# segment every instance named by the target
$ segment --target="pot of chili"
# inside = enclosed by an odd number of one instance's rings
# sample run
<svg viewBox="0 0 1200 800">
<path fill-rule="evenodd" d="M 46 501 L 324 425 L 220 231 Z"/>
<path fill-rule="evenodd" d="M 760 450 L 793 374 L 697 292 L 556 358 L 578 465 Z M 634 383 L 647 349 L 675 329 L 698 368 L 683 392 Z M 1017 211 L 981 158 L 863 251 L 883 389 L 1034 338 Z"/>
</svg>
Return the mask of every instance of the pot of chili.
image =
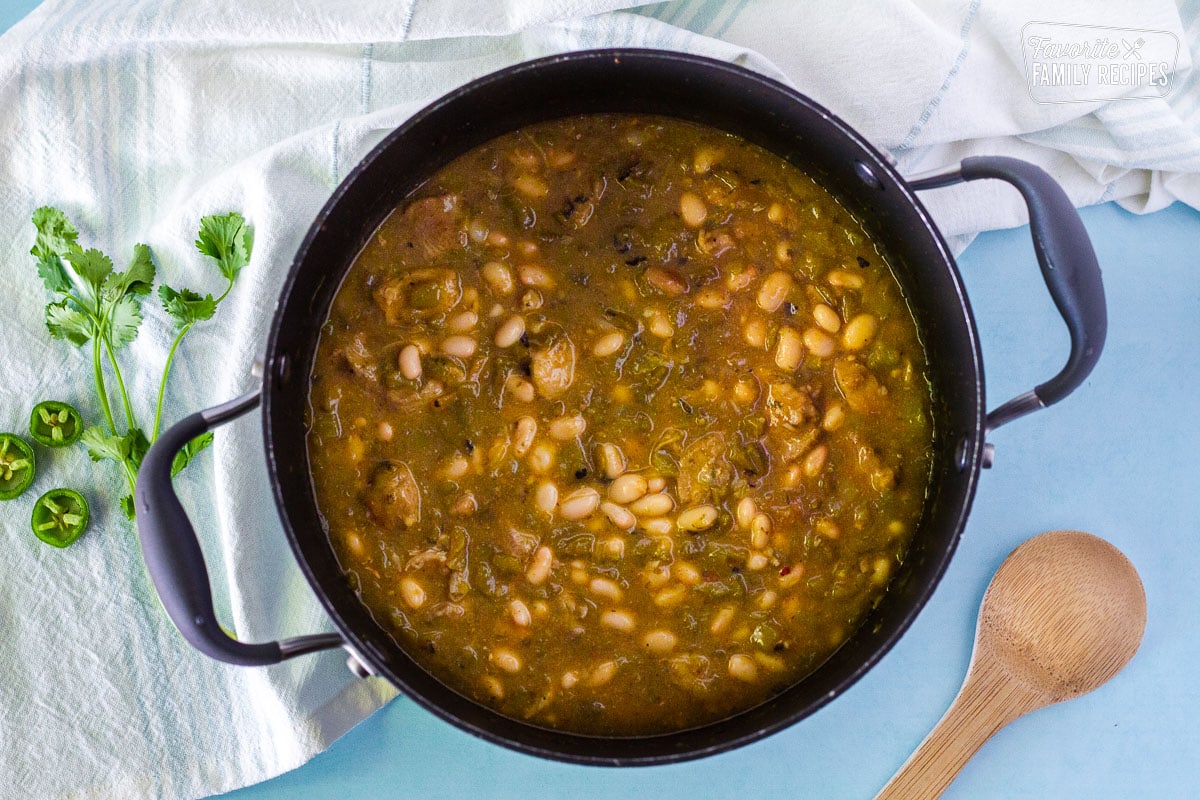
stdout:
<svg viewBox="0 0 1200 800">
<path fill-rule="evenodd" d="M 933 593 L 962 535 L 981 469 L 991 465 L 989 431 L 1062 399 L 1080 385 L 1098 360 L 1106 334 L 1106 309 L 1099 267 L 1080 218 L 1061 189 L 1038 167 L 1009 158 L 968 157 L 957 169 L 919 180 L 903 179 L 886 156 L 833 114 L 791 88 L 737 66 L 685 54 L 642 50 L 608 50 L 573 53 L 532 61 L 489 75 L 444 96 L 385 138 L 345 179 L 313 222 L 283 286 L 267 342 L 262 387 L 231 402 L 191 415 L 163 434 L 145 457 L 136 497 L 139 533 L 148 570 L 167 611 L 185 638 L 205 654 L 232 664 L 260 667 L 322 649 L 345 647 L 359 672 L 383 676 L 428 709 L 471 733 L 524 752 L 565 761 L 614 766 L 668 763 L 714 754 L 755 740 L 803 719 L 846 690 L 895 644 Z M 925 342 L 935 430 L 930 483 L 918 529 L 887 590 L 859 628 L 810 674 L 761 703 L 705 725 L 644 735 L 582 735 L 513 718 L 464 695 L 419 665 L 372 616 L 340 568 L 315 497 L 307 448 L 309 383 L 320 333 L 344 274 L 384 219 L 441 167 L 483 143 L 526 126 L 576 115 L 625 113 L 674 117 L 734 134 L 800 167 L 850 211 L 886 252 Z M 339 631 L 261 644 L 235 641 L 216 621 L 208 576 L 194 530 L 171 487 L 171 467 L 174 454 L 194 437 L 260 406 L 267 463 L 281 520 L 296 559 Z M 981 355 L 972 312 L 953 257 L 916 193 L 979 178 L 1011 183 L 1027 202 L 1038 264 L 1071 336 L 1068 364 L 1050 380 L 987 413 Z"/>
</svg>

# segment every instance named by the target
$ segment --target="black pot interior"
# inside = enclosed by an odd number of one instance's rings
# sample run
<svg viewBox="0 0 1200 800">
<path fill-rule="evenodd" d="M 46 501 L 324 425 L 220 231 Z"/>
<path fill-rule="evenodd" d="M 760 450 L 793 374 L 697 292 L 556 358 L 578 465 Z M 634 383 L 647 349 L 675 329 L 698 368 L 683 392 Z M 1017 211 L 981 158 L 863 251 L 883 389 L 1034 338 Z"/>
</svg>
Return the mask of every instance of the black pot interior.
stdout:
<svg viewBox="0 0 1200 800">
<path fill-rule="evenodd" d="M 376 670 L 422 704 L 466 730 L 526 752 L 576 762 L 613 765 L 661 763 L 706 755 L 746 743 L 806 717 L 853 683 L 889 649 L 928 599 L 954 550 L 973 496 L 982 437 L 982 375 L 974 323 L 954 263 L 927 215 L 895 172 L 854 132 L 823 109 L 786 87 L 731 65 L 680 54 L 633 50 L 578 53 L 527 63 L 481 79 L 440 100 L 390 135 L 349 175 L 320 214 L 299 251 L 282 294 L 268 343 L 264 414 L 267 457 L 282 518 L 300 565 L 335 622 Z M 910 301 L 928 351 L 935 396 L 937 455 L 930 501 L 909 556 L 888 592 L 862 628 L 816 672 L 766 703 L 728 719 L 698 729 L 653 737 L 603 738 L 558 733 L 503 717 L 447 688 L 411 661 L 363 607 L 340 572 L 313 499 L 305 444 L 307 385 L 320 327 L 341 280 L 357 253 L 383 218 L 431 173 L 463 152 L 517 127 L 562 116 L 604 112 L 628 112 L 676 116 L 732 132 L 779 154 L 813 175 L 867 226 L 884 249 Z"/>
</svg>

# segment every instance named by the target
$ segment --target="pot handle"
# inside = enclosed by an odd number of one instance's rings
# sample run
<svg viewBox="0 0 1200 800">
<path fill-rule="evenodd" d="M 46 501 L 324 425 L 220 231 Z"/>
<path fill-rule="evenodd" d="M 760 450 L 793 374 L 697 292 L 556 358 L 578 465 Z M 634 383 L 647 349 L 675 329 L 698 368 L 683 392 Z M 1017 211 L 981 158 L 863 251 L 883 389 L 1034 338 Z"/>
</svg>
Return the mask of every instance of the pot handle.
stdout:
<svg viewBox="0 0 1200 800">
<path fill-rule="evenodd" d="M 1071 347 L 1067 363 L 1056 376 L 988 413 L 985 426 L 989 432 L 1021 416 L 1057 403 L 1081 385 L 1094 367 L 1102 351 L 1107 331 L 1107 312 L 1101 273 L 1090 239 L 1078 213 L 1061 187 L 1049 174 L 1034 164 L 1010 157 L 983 156 L 965 158 L 954 172 L 908 181 L 914 190 L 930 189 L 983 178 L 996 178 L 1012 184 L 1022 195 L 1028 208 L 1034 249 L 1047 287 L 1069 331 Z"/>
<path fill-rule="evenodd" d="M 188 642 L 206 655 L 223 662 L 244 666 L 272 665 L 296 656 L 344 645 L 341 634 L 329 633 L 298 637 L 275 642 L 241 643 L 224 632 L 216 619 L 208 573 L 195 531 L 173 488 L 171 469 L 176 454 L 192 439 L 257 407 L 261 399 L 261 390 L 256 390 L 219 406 L 190 415 L 163 432 L 147 453 L 140 468 L 135 497 L 138 533 L 145 563 L 160 600 L 174 624 Z"/>
</svg>

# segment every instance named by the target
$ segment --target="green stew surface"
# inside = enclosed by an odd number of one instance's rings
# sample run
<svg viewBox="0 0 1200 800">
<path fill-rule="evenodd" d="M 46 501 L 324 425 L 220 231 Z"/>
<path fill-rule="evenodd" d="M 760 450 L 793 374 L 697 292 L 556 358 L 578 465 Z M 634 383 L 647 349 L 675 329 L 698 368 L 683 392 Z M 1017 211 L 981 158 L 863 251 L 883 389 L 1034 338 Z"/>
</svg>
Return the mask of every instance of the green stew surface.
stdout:
<svg viewBox="0 0 1200 800">
<path fill-rule="evenodd" d="M 797 167 L 738 138 L 681 120 L 600 114 L 541 123 L 493 140 L 446 165 L 383 223 L 355 261 L 334 300 L 312 371 L 309 452 L 316 496 L 341 565 L 366 607 L 414 658 L 447 685 L 505 714 L 547 727 L 594 734 L 639 735 L 694 727 L 751 707 L 806 676 L 847 639 L 886 590 L 921 518 L 931 471 L 933 426 L 925 357 L 912 315 L 885 258 L 850 213 Z"/>
</svg>

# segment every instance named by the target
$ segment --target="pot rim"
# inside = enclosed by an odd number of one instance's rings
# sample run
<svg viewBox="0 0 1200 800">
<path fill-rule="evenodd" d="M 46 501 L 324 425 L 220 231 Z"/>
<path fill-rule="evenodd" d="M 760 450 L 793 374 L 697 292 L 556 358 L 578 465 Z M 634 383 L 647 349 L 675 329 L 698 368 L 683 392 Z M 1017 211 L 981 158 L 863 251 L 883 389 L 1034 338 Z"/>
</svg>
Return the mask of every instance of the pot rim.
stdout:
<svg viewBox="0 0 1200 800">
<path fill-rule="evenodd" d="M 816 712 L 854 684 L 892 649 L 924 608 L 943 577 L 960 540 L 975 496 L 981 465 L 985 438 L 983 364 L 976 323 L 957 265 L 936 224 L 911 187 L 892 165 L 891 160 L 836 115 L 795 89 L 766 76 L 735 64 L 682 52 L 634 48 L 612 48 L 562 53 L 519 63 L 482 76 L 436 99 L 383 138 L 345 177 L 319 211 L 298 249 L 281 288 L 266 343 L 262 410 L 264 446 L 273 496 L 293 554 L 307 581 L 355 655 L 409 698 L 458 728 L 493 743 L 528 754 L 570 763 L 613 766 L 658 765 L 700 758 L 741 747 L 785 729 Z M 650 747 L 651 754 L 616 757 L 590 755 L 581 747 L 589 741 L 665 744 L 685 735 L 713 728 L 752 711 L 747 708 L 730 717 L 685 730 L 643 736 L 599 736 L 549 730 L 555 738 L 581 745 L 573 750 L 536 745 L 504 735 L 505 730 L 528 728 L 550 730 L 508 717 L 476 703 L 499 723 L 491 728 L 460 717 L 429 698 L 385 665 L 370 643 L 346 622 L 306 558 L 287 510 L 280 477 L 281 468 L 272 433 L 273 384 L 302 365 L 290 364 L 279 343 L 283 312 L 312 245 L 352 184 L 413 128 L 462 98 L 518 76 L 587 61 L 609 61 L 618 66 L 623 60 L 679 63 L 697 71 L 724 72 L 820 115 L 826 123 L 871 158 L 865 165 L 877 179 L 900 190 L 901 201 L 913 206 L 948 270 L 970 337 L 971 370 L 978 378 L 973 386 L 976 423 L 960 440 L 960 472 L 966 472 L 963 498 L 954 517 L 954 531 L 946 546 L 937 551 L 938 561 L 914 598 L 911 609 L 872 652 L 820 697 L 754 730 L 683 750 Z"/>
</svg>

